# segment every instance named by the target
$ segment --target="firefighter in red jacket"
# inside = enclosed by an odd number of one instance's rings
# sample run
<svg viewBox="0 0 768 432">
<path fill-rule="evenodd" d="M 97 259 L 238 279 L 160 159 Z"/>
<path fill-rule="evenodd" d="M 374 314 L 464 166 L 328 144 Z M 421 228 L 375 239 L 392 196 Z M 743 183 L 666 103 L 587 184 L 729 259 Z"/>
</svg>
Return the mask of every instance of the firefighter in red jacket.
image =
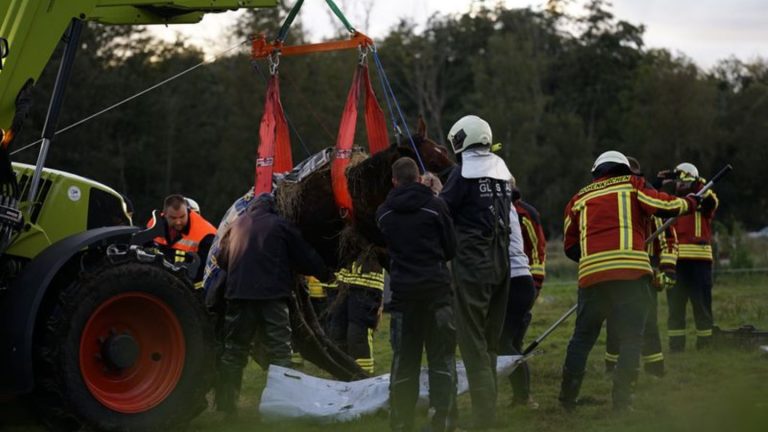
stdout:
<svg viewBox="0 0 768 432">
<path fill-rule="evenodd" d="M 516 187 L 513 191 L 513 204 L 519 217 L 521 226 L 525 253 L 528 257 L 532 275 L 534 280 L 534 284 L 537 290 L 537 298 L 543 285 L 546 273 L 545 269 L 546 259 L 546 247 L 547 243 L 544 233 L 540 215 L 536 208 L 529 203 L 521 199 L 521 193 Z"/>
<path fill-rule="evenodd" d="M 575 329 L 567 350 L 559 399 L 566 411 L 575 408 L 589 353 L 597 340 L 604 322 L 609 315 L 614 318 L 619 340 L 619 359 L 613 378 L 613 405 L 615 410 L 628 409 L 631 405 L 633 388 L 638 375 L 643 329 L 648 305 L 647 292 L 652 272 L 649 257 L 644 243 L 650 216 L 670 217 L 685 214 L 696 208 L 699 200 L 694 196 L 679 198 L 659 192 L 648 186 L 643 178 L 631 174 L 629 163 L 624 155 L 614 150 L 599 155 L 592 168 L 593 182 L 580 190 L 566 206 L 564 225 L 564 247 L 566 255 L 579 263 L 578 305 Z"/>
<path fill-rule="evenodd" d="M 157 237 L 153 240 L 169 261 L 177 263 L 188 263 L 194 260 L 190 254 L 198 254 L 201 263 L 205 262 L 216 232 L 216 228 L 201 216 L 198 211 L 191 211 L 188 199 L 181 195 L 173 194 L 165 198 L 162 215 L 166 223 L 164 235 Z M 195 288 L 202 288 L 202 283 L 204 266 L 200 265 L 195 280 Z M 147 227 L 152 228 L 155 224 L 155 219 L 148 221 Z"/>
<path fill-rule="evenodd" d="M 713 321 L 711 301 L 712 281 L 712 264 L 713 260 L 711 241 L 712 236 L 711 225 L 714 215 L 719 203 L 715 193 L 710 189 L 703 197 L 700 208 L 693 213 L 679 218 L 674 225 L 679 240 L 679 254 L 677 262 L 677 282 L 674 288 L 667 292 L 669 307 L 668 332 L 670 351 L 677 352 L 684 351 L 686 343 L 686 308 L 689 298 L 693 309 L 697 339 L 697 348 L 705 348 L 710 344 L 712 333 Z M 676 193 L 680 195 L 698 192 L 706 182 L 700 177 L 696 167 L 689 163 L 681 163 L 677 168 Z"/>
<path fill-rule="evenodd" d="M 644 328 L 641 361 L 646 372 L 657 377 L 661 377 L 665 374 L 664 359 L 658 325 L 658 292 L 673 287 L 676 279 L 676 265 L 678 249 L 677 238 L 674 228 L 670 226 L 663 234 L 655 238 L 647 248 L 654 274 L 649 293 L 649 308 Z M 613 321 L 610 317 L 606 324 L 606 343 L 605 364 L 607 373 L 613 373 L 619 357 L 619 340 Z M 653 233 L 663 225 L 664 221 L 660 218 L 654 216 L 649 221 L 647 231 L 647 237 Z M 638 160 L 628 157 L 634 175 L 643 177 Z"/>
</svg>

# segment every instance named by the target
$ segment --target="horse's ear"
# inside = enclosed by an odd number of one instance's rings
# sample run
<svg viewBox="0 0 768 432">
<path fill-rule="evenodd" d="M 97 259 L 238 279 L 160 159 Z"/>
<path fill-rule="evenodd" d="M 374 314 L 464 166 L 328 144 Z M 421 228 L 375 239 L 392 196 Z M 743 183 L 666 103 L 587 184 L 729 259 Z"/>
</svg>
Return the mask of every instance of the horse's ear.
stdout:
<svg viewBox="0 0 768 432">
<path fill-rule="evenodd" d="M 416 135 L 422 137 L 423 139 L 427 139 L 428 137 L 427 126 L 424 120 L 423 116 L 420 115 L 418 118 Z"/>
</svg>

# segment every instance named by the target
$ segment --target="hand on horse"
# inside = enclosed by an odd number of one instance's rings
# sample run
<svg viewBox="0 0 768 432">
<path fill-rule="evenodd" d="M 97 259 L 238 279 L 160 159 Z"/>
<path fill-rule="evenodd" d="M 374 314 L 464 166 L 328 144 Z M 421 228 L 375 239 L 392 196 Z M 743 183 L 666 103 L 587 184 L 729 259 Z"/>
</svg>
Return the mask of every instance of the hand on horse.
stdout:
<svg viewBox="0 0 768 432">
<path fill-rule="evenodd" d="M 421 183 L 425 185 L 430 188 L 435 195 L 437 195 L 442 191 L 443 185 L 439 178 L 434 174 L 429 172 L 425 172 L 425 173 L 422 177 Z"/>
</svg>

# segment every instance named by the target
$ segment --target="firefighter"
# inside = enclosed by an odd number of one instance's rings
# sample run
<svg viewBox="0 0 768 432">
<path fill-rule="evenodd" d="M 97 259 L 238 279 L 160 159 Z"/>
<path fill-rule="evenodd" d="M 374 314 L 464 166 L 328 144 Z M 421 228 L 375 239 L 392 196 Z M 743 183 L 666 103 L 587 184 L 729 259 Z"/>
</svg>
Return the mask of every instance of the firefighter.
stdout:
<svg viewBox="0 0 768 432">
<path fill-rule="evenodd" d="M 546 274 L 546 246 L 547 244 L 539 212 L 534 206 L 523 200 L 519 189 L 515 187 L 512 192 L 513 196 L 513 204 L 519 217 L 522 232 L 524 248 L 525 253 L 528 257 L 537 297 L 537 299 L 541 291 Z"/>
<path fill-rule="evenodd" d="M 187 199 L 183 196 L 176 193 L 165 198 L 163 207 L 162 216 L 166 222 L 164 235 L 155 238 L 154 243 L 163 253 L 169 261 L 177 263 L 190 263 L 195 261 L 192 254 L 196 254 L 199 259 L 198 264 L 205 261 L 216 234 L 216 228 L 197 212 L 191 210 Z M 194 281 L 196 288 L 202 288 L 204 265 L 199 265 Z M 153 218 L 146 226 L 151 229 L 156 223 Z"/>
<path fill-rule="evenodd" d="M 373 334 L 379 323 L 383 305 L 384 271 L 376 256 L 363 254 L 351 264 L 336 273 L 336 287 L 328 289 L 328 298 L 329 316 L 328 321 L 330 338 L 345 352 L 350 355 L 361 368 L 369 374 L 373 374 L 375 368 L 373 352 Z"/>
<path fill-rule="evenodd" d="M 288 308 L 288 299 L 291 294 L 295 278 L 294 270 L 302 274 L 315 276 L 322 281 L 329 281 L 332 276 L 315 250 L 303 240 L 298 230 L 276 212 L 274 197 L 270 194 L 260 194 L 249 206 L 245 213 L 233 222 L 221 241 L 217 261 L 223 270 L 227 272 L 226 289 L 226 309 L 224 323 L 224 346 L 219 362 L 220 383 L 216 393 L 216 408 L 229 414 L 236 414 L 236 405 L 241 384 L 243 371 L 255 336 L 262 343 L 268 363 L 291 368 L 291 331 Z"/>
<path fill-rule="evenodd" d="M 496 427 L 497 378 L 496 373 L 496 362 L 501 332 L 503 328 L 509 289 L 509 218 L 511 206 L 511 175 L 503 160 L 491 152 L 492 132 L 488 123 L 477 116 L 469 115 L 458 120 L 449 131 L 448 139 L 460 162 L 452 169 L 440 196 L 448 205 L 456 228 L 457 252 L 451 263 L 455 289 L 455 307 L 458 343 L 466 369 L 472 405 L 472 416 L 470 428 Z"/>
<path fill-rule="evenodd" d="M 672 217 L 692 211 L 698 204 L 698 197 L 691 196 L 680 198 L 659 192 L 647 186 L 643 178 L 631 175 L 628 159 L 621 152 L 609 151 L 599 155 L 592 168 L 593 181 L 574 195 L 566 207 L 564 225 L 564 248 L 567 256 L 578 263 L 578 305 L 575 329 L 567 349 L 559 399 L 566 411 L 574 409 L 585 372 L 587 358 L 600 333 L 603 322 L 609 315 L 613 319 L 619 342 L 619 358 L 613 378 L 612 398 L 614 410 L 630 409 L 633 389 L 638 373 L 642 340 L 642 332 L 648 307 L 647 288 L 652 271 L 644 243 L 649 216 Z"/>
<path fill-rule="evenodd" d="M 413 431 L 414 413 L 418 397 L 422 352 L 427 351 L 430 405 L 434 410 L 428 430 L 441 432 L 454 429 L 456 417 L 456 376 L 455 363 L 456 329 L 452 304 L 451 281 L 447 263 L 454 255 L 456 246 L 454 227 L 446 204 L 434 195 L 430 187 L 422 183 L 416 163 L 405 156 L 394 163 L 392 169 L 393 189 L 376 213 L 377 223 L 383 233 L 390 257 L 391 317 L 390 331 L 393 354 L 390 393 L 391 408 L 390 423 L 392 431 Z"/>
<path fill-rule="evenodd" d="M 686 342 L 686 310 L 689 299 L 693 309 L 697 338 L 696 349 L 707 348 L 711 342 L 713 322 L 711 293 L 712 289 L 712 221 L 719 203 L 717 196 L 711 189 L 705 194 L 700 208 L 693 213 L 679 218 L 674 225 L 679 240 L 679 253 L 677 263 L 677 284 L 667 292 L 669 308 L 668 332 L 670 352 L 681 352 L 685 350 Z M 681 195 L 698 192 L 706 182 L 699 175 L 697 167 L 690 163 L 681 163 L 676 168 L 677 178 L 675 182 L 676 194 Z"/>
<path fill-rule="evenodd" d="M 656 377 L 663 377 L 665 373 L 664 361 L 658 324 L 658 292 L 668 289 L 674 286 L 676 276 L 677 246 L 677 237 L 673 227 L 668 227 L 663 234 L 655 238 L 647 248 L 654 274 L 648 296 L 649 304 L 648 314 L 644 325 L 641 359 L 645 372 Z M 619 357 L 619 342 L 613 318 L 609 317 L 606 323 L 606 346 L 605 361 L 606 373 L 613 373 Z M 663 225 L 663 220 L 655 216 L 649 220 L 646 237 L 653 233 Z M 642 177 L 643 175 L 638 161 L 632 157 L 628 157 L 633 174 Z"/>
</svg>

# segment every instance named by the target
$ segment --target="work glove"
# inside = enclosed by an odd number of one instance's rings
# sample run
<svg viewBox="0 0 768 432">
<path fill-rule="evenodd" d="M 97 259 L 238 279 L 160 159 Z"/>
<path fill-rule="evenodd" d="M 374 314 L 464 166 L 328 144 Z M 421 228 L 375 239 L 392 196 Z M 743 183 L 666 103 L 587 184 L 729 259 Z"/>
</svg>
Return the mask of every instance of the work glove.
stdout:
<svg viewBox="0 0 768 432">
<path fill-rule="evenodd" d="M 663 170 L 657 173 L 657 178 L 661 180 L 671 180 L 676 178 L 677 176 L 674 170 L 666 169 L 668 170 Z"/>
<path fill-rule="evenodd" d="M 676 276 L 674 272 L 668 271 L 657 271 L 655 272 L 653 284 L 656 289 L 660 292 L 665 290 L 673 288 L 676 282 Z"/>
</svg>

